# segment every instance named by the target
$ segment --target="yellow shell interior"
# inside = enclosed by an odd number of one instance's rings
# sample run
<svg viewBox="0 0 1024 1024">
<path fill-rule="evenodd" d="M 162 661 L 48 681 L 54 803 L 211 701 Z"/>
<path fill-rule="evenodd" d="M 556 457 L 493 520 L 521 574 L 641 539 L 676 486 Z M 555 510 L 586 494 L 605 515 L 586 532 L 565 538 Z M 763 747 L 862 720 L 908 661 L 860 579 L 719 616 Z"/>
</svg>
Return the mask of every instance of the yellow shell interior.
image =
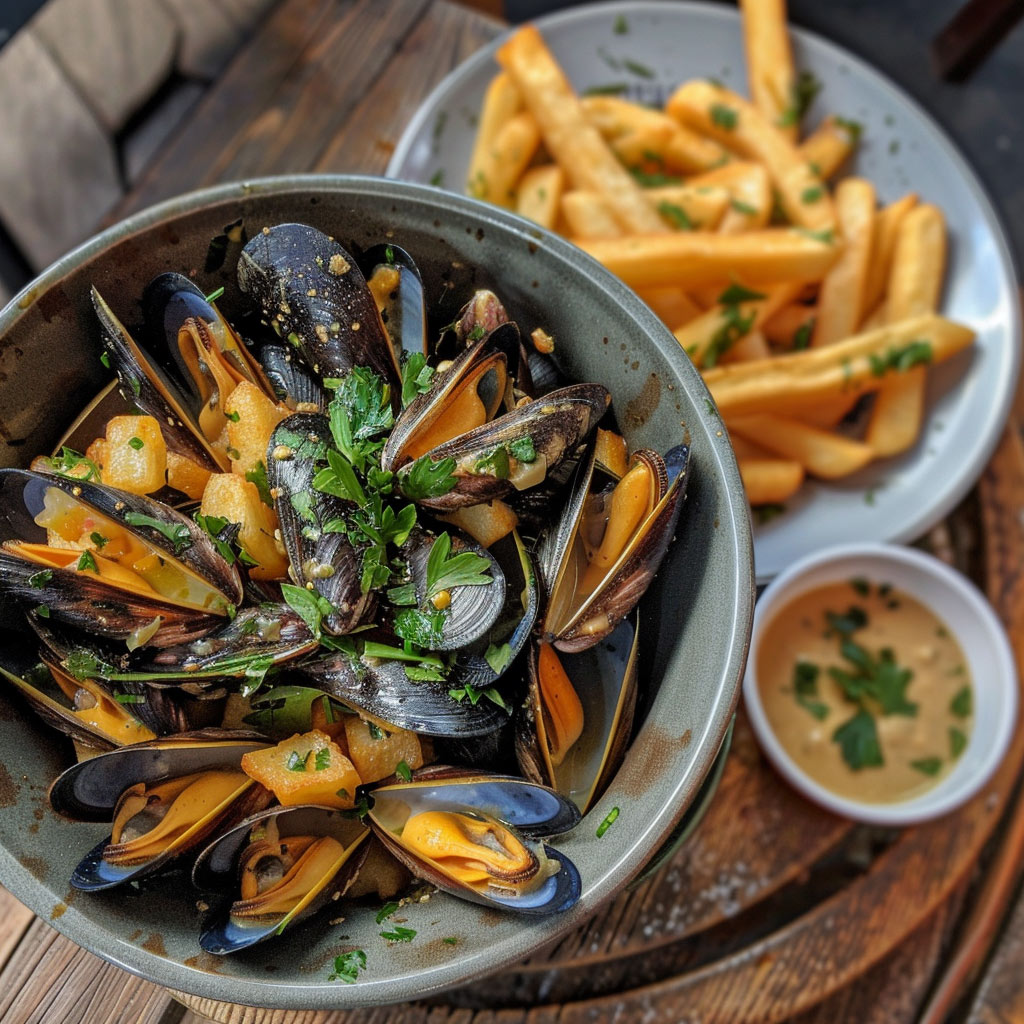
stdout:
<svg viewBox="0 0 1024 1024">
<path fill-rule="evenodd" d="M 91 551 L 96 567 L 94 571 L 91 565 L 76 571 L 93 573 L 106 583 L 142 596 L 216 614 L 226 614 L 225 599 L 217 590 L 154 547 L 113 520 L 83 505 L 61 489 L 51 486 L 44 494 L 44 508 L 35 516 L 35 523 L 47 530 L 48 544 L 9 541 L 4 544 L 5 549 L 43 567 L 76 570 L 83 551 Z M 100 545 L 94 536 L 103 538 Z"/>
<path fill-rule="evenodd" d="M 552 766 L 556 767 L 562 763 L 567 753 L 580 737 L 584 727 L 584 714 L 581 702 L 554 648 L 549 644 L 540 644 L 538 651 L 537 675 L 540 693 L 542 738 L 547 747 L 548 758 Z"/>
<path fill-rule="evenodd" d="M 76 680 L 50 665 L 51 674 L 62 691 L 73 704 L 72 714 L 88 726 L 119 745 L 154 740 L 157 736 L 146 726 L 133 717 L 122 705 L 90 680 Z"/>
<path fill-rule="evenodd" d="M 289 836 L 275 841 L 264 839 L 251 844 L 245 851 L 241 865 L 240 897 L 231 907 L 231 916 L 253 918 L 271 915 L 288 915 L 302 906 L 328 883 L 351 852 L 335 838 L 327 836 Z"/>
<path fill-rule="evenodd" d="M 103 858 L 110 864 L 126 867 L 146 863 L 165 853 L 171 853 L 185 846 L 193 836 L 243 794 L 254 782 L 239 770 L 210 770 L 152 784 L 138 783 L 124 792 L 116 807 L 110 844 L 104 850 Z"/>
</svg>

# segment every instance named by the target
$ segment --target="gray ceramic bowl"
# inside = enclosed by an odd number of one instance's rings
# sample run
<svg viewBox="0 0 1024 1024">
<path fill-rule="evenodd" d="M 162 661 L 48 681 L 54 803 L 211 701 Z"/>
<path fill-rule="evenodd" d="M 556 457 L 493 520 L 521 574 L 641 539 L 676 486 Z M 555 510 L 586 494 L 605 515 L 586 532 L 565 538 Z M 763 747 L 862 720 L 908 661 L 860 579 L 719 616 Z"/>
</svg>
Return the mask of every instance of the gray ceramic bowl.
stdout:
<svg viewBox="0 0 1024 1024">
<path fill-rule="evenodd" d="M 0 695 L 0 882 L 62 933 L 108 960 L 170 988 L 228 1001 L 293 1008 L 350 1007 L 411 999 L 462 983 L 519 960 L 579 924 L 641 871 L 686 812 L 713 764 L 737 701 L 749 637 L 754 593 L 748 513 L 732 451 L 701 381 L 670 335 L 634 294 L 571 245 L 511 215 L 432 188 L 371 178 L 305 177 L 258 181 L 190 194 L 136 215 L 80 247 L 44 273 L 0 314 L 0 463 L 17 466 L 50 447 L 105 378 L 87 292 L 92 282 L 126 308 L 155 274 L 166 269 L 193 271 L 206 291 L 226 285 L 222 306 L 229 315 L 239 307 L 232 250 L 221 267 L 211 241 L 241 217 L 249 231 L 282 221 L 307 221 L 358 247 L 393 238 L 419 260 L 430 294 L 454 311 L 474 286 L 492 285 L 524 327 L 543 325 L 557 338 L 559 360 L 570 378 L 600 381 L 610 388 L 619 422 L 631 444 L 666 449 L 686 435 L 692 444 L 691 480 L 676 542 L 642 608 L 642 677 L 648 691 L 639 732 L 609 790 L 575 831 L 557 842 L 581 869 L 584 895 L 571 914 L 530 921 L 441 896 L 403 911 L 416 939 L 394 947 L 384 942 L 371 908 L 352 909 L 342 925 L 311 925 L 231 960 L 199 954 L 194 896 L 183 894 L 182 875 L 106 895 L 75 894 L 66 883 L 78 858 L 105 834 L 104 827 L 60 820 L 47 808 L 46 787 L 70 757 L 64 742 L 38 724 L 5 689 Z M 368 967 L 353 986 L 327 981 L 336 954 L 354 947 L 366 950 Z M 5 660 L 31 656 L 23 632 L 0 635 Z M 615 805 L 622 813 L 600 840 L 595 829 Z"/>
</svg>

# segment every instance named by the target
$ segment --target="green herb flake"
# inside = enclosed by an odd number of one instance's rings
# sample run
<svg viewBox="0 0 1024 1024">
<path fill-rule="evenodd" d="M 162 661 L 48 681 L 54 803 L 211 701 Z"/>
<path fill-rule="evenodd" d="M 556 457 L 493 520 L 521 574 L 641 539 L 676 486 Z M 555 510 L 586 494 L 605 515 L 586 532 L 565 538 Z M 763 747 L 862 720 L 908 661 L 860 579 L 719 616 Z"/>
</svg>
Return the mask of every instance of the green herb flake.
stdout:
<svg viewBox="0 0 1024 1024">
<path fill-rule="evenodd" d="M 527 435 L 507 443 L 508 454 L 519 462 L 529 464 L 537 460 L 537 452 L 532 437 Z"/>
<path fill-rule="evenodd" d="M 406 782 L 411 782 L 412 778 L 412 773 L 409 766 L 405 760 L 401 760 L 396 766 L 395 771 L 395 775 L 396 775 Z"/>
<path fill-rule="evenodd" d="M 932 359 L 932 347 L 930 342 L 923 340 L 917 339 L 900 348 L 891 348 L 883 355 L 869 353 L 868 357 L 872 374 L 878 377 L 884 376 L 888 371 L 905 372 L 917 365 L 928 365 Z"/>
<path fill-rule="evenodd" d="M 129 447 L 136 451 L 142 450 L 145 446 L 145 442 L 137 436 L 134 436 L 127 441 Z"/>
<path fill-rule="evenodd" d="M 734 131 L 738 123 L 738 113 L 735 109 L 720 103 L 714 103 L 710 109 L 710 118 L 712 123 L 726 131 Z"/>
<path fill-rule="evenodd" d="M 457 485 L 457 479 L 453 472 L 456 467 L 456 459 L 448 457 L 437 462 L 432 461 L 428 455 L 423 455 L 400 475 L 400 486 L 403 493 L 409 498 L 415 500 L 441 496 L 450 492 Z"/>
<path fill-rule="evenodd" d="M 46 619 L 50 618 L 50 611 L 48 607 L 42 604 L 35 607 L 34 612 L 39 616 Z"/>
<path fill-rule="evenodd" d="M 261 460 L 258 461 L 253 469 L 246 471 L 245 476 L 245 480 L 255 485 L 259 494 L 260 500 L 266 505 L 273 508 L 274 504 L 268 479 L 265 463 Z"/>
<path fill-rule="evenodd" d="M 626 17 L 621 14 L 616 17 L 613 27 L 614 34 L 623 35 L 628 33 L 629 29 L 628 23 Z"/>
<path fill-rule="evenodd" d="M 859 595 L 866 598 L 870 595 L 871 584 L 865 577 L 853 577 L 848 582 L 852 589 Z"/>
<path fill-rule="evenodd" d="M 952 725 L 949 729 L 950 755 L 952 759 L 957 759 L 963 752 L 966 748 L 968 741 L 966 734 L 962 730 Z"/>
<path fill-rule="evenodd" d="M 753 510 L 759 525 L 764 525 L 785 514 L 786 508 L 785 504 L 775 503 L 768 503 L 762 505 L 756 506 Z"/>
<path fill-rule="evenodd" d="M 436 187 L 442 187 L 444 182 L 444 169 L 439 169 L 429 178 L 429 184 Z"/>
<path fill-rule="evenodd" d="M 500 645 L 490 644 L 486 650 L 484 656 L 485 659 L 495 675 L 500 676 L 508 665 L 512 657 L 512 649 L 507 642 Z"/>
<path fill-rule="evenodd" d="M 224 286 L 220 286 L 205 297 L 207 303 L 212 303 L 218 300 L 223 295 L 225 290 Z"/>
<path fill-rule="evenodd" d="M 307 769 L 307 764 L 312 750 L 308 751 L 303 755 L 293 749 L 289 754 L 285 766 L 287 770 L 294 772 L 305 772 Z"/>
<path fill-rule="evenodd" d="M 735 198 L 731 198 L 729 202 L 730 207 L 737 212 L 746 216 L 751 217 L 756 216 L 759 211 L 752 205 Z"/>
<path fill-rule="evenodd" d="M 801 193 L 801 202 L 805 204 L 812 204 L 821 200 L 824 195 L 824 188 L 821 186 L 813 186 L 804 189 Z"/>
<path fill-rule="evenodd" d="M 488 559 L 471 551 L 464 551 L 451 556 L 451 539 L 446 531 L 436 538 L 428 556 L 426 570 L 426 597 L 428 601 L 442 591 L 450 590 L 460 586 L 488 585 L 493 581 L 489 573 L 491 563 Z"/>
<path fill-rule="evenodd" d="M 314 762 L 314 767 L 315 771 L 323 771 L 329 768 L 331 760 L 330 747 L 322 747 L 316 751 Z"/>
<path fill-rule="evenodd" d="M 445 937 L 442 941 L 446 944 L 454 946 L 458 944 L 459 940 L 458 938 L 453 936 Z"/>
<path fill-rule="evenodd" d="M 430 389 L 435 373 L 434 368 L 427 365 L 425 356 L 420 351 L 409 355 L 402 367 L 402 404 L 404 408 L 419 395 L 425 393 Z"/>
<path fill-rule="evenodd" d="M 766 294 L 745 287 L 739 283 L 733 282 L 717 298 L 717 304 L 724 306 L 731 306 L 746 302 L 751 302 L 766 299 Z"/>
<path fill-rule="evenodd" d="M 329 601 L 316 591 L 286 583 L 281 583 L 282 595 L 285 601 L 303 620 L 317 639 L 321 638 L 321 624 L 324 616 L 332 614 L 335 610 L 333 606 Z"/>
<path fill-rule="evenodd" d="M 115 692 L 113 695 L 116 702 L 123 705 L 133 705 L 146 703 L 146 697 L 139 695 L 135 695 L 119 692 Z"/>
<path fill-rule="evenodd" d="M 416 930 L 396 925 L 393 930 L 385 932 L 381 932 L 380 936 L 389 942 L 411 942 L 417 933 Z"/>
<path fill-rule="evenodd" d="M 867 710 L 861 709 L 852 717 L 836 729 L 832 736 L 833 740 L 839 744 L 843 759 L 852 770 L 859 771 L 866 767 L 878 767 L 884 764 L 874 717 Z"/>
<path fill-rule="evenodd" d="M 100 356 L 100 362 L 105 368 L 110 369 L 111 367 L 111 363 L 109 354 L 107 351 L 103 351 Z"/>
<path fill-rule="evenodd" d="M 375 916 L 375 922 L 379 925 L 381 924 L 398 910 L 400 905 L 396 902 L 388 902 L 379 910 Z"/>
<path fill-rule="evenodd" d="M 910 766 L 921 773 L 932 777 L 937 775 L 942 770 L 942 760 L 937 757 L 929 757 L 916 760 L 910 762 Z"/>
<path fill-rule="evenodd" d="M 192 537 L 187 524 L 183 523 L 168 522 L 145 514 L 130 511 L 123 514 L 123 519 L 126 524 L 134 526 L 145 526 L 157 532 L 173 545 L 174 554 L 178 555 L 193 545 Z"/>
<path fill-rule="evenodd" d="M 656 77 L 654 71 L 649 67 L 637 61 L 629 59 L 623 59 L 622 66 L 636 76 L 648 79 L 652 79 Z"/>
<path fill-rule="evenodd" d="M 793 349 L 797 351 L 807 349 L 810 345 L 814 327 L 814 319 L 812 318 L 798 327 L 794 333 L 793 338 Z"/>
<path fill-rule="evenodd" d="M 657 206 L 658 213 L 674 227 L 680 230 L 691 231 L 695 229 L 696 225 L 686 212 L 683 207 L 668 201 L 660 201 Z"/>
<path fill-rule="evenodd" d="M 818 681 L 821 669 L 818 665 L 804 661 L 798 661 L 794 667 L 793 680 L 793 691 L 798 704 L 806 710 L 815 718 L 820 721 L 824 720 L 829 714 L 829 707 L 819 700 L 815 699 L 819 696 Z"/>
<path fill-rule="evenodd" d="M 91 551 L 85 549 L 81 554 L 76 567 L 78 571 L 91 571 L 99 575 L 98 565 Z"/>
<path fill-rule="evenodd" d="M 964 685 L 953 697 L 950 704 L 950 712 L 958 718 L 965 719 L 971 716 L 973 711 L 973 694 L 970 685 Z"/>
<path fill-rule="evenodd" d="M 328 981 L 340 981 L 347 984 L 352 984 L 356 982 L 360 971 L 366 968 L 367 958 L 365 952 L 361 950 L 352 950 L 335 958 L 332 972 L 328 977 Z"/>
<path fill-rule="evenodd" d="M 240 412 L 237 410 L 233 410 L 226 413 L 226 419 L 237 424 L 240 420 Z"/>
<path fill-rule="evenodd" d="M 29 586 L 35 589 L 43 589 L 53 578 L 53 571 L 49 569 L 43 569 L 29 576 L 28 580 Z"/>
<path fill-rule="evenodd" d="M 103 548 L 110 540 L 95 530 L 90 535 L 91 542 L 95 545 L 98 550 Z"/>
<path fill-rule="evenodd" d="M 791 88 L 791 93 L 789 102 L 777 121 L 778 127 L 789 127 L 799 124 L 803 117 L 822 87 L 822 83 L 810 71 L 801 71 Z"/>
<path fill-rule="evenodd" d="M 596 838 L 602 838 L 608 830 L 617 819 L 620 813 L 619 809 L 616 805 L 608 813 L 596 830 Z"/>
</svg>

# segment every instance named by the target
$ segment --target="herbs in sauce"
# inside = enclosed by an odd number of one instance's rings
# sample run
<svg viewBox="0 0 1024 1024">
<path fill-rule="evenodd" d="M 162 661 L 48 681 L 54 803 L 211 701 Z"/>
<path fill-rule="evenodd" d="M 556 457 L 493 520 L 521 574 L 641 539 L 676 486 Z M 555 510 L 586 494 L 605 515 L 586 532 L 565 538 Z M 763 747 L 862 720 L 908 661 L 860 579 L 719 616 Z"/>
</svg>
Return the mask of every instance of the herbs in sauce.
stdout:
<svg viewBox="0 0 1024 1024">
<path fill-rule="evenodd" d="M 778 613 L 767 628 L 758 653 L 757 670 L 762 702 L 773 731 L 794 761 L 821 784 L 841 796 L 865 802 L 886 803 L 908 799 L 934 786 L 951 768 L 966 746 L 972 722 L 973 693 L 963 652 L 949 628 L 926 606 L 887 585 L 858 578 L 817 588 L 793 600 Z"/>
</svg>

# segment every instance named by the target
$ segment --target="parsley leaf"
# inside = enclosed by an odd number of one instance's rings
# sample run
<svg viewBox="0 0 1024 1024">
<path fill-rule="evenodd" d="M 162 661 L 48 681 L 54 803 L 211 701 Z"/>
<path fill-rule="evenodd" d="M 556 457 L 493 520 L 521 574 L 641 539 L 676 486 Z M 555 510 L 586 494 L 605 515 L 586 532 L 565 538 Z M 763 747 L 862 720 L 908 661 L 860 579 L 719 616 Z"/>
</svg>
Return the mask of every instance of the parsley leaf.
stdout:
<svg viewBox="0 0 1024 1024">
<path fill-rule="evenodd" d="M 402 491 L 407 497 L 416 500 L 441 496 L 448 493 L 456 486 L 457 480 L 453 472 L 456 466 L 456 460 L 450 457 L 434 463 L 427 454 L 414 461 L 408 469 L 403 471 L 400 484 Z"/>
<path fill-rule="evenodd" d="M 31 575 L 28 579 L 29 586 L 35 589 L 43 589 L 53 578 L 53 571 L 49 569 L 42 569 Z"/>
<path fill-rule="evenodd" d="M 951 726 L 949 730 L 950 750 L 951 756 L 954 760 L 959 757 L 967 746 L 967 737 L 964 732 L 955 726 Z"/>
<path fill-rule="evenodd" d="M 836 729 L 832 737 L 835 742 L 839 743 L 843 758 L 852 770 L 858 771 L 866 767 L 876 767 L 884 764 L 874 718 L 867 710 L 861 709 L 851 718 Z"/>
<path fill-rule="evenodd" d="M 149 527 L 159 533 L 172 543 L 175 555 L 180 554 L 192 545 L 192 538 L 188 526 L 184 523 L 167 522 L 145 514 L 130 511 L 123 514 L 123 521 L 129 525 Z"/>
<path fill-rule="evenodd" d="M 88 550 L 84 550 L 81 554 L 76 567 L 78 571 L 84 571 L 89 570 L 99 575 L 99 569 L 92 552 Z"/>
<path fill-rule="evenodd" d="M 710 119 L 713 124 L 727 131 L 731 131 L 736 128 L 738 121 L 738 112 L 733 108 L 721 103 L 715 103 L 710 108 Z"/>
<path fill-rule="evenodd" d="M 937 757 L 929 757 L 916 760 L 910 762 L 911 767 L 924 774 L 930 776 L 935 776 L 941 771 L 942 765 L 941 759 Z"/>
<path fill-rule="evenodd" d="M 668 221 L 675 228 L 688 231 L 694 230 L 696 226 L 683 207 L 665 200 L 658 203 L 657 207 L 658 213 Z"/>
<path fill-rule="evenodd" d="M 393 631 L 403 639 L 426 649 L 436 649 L 442 641 L 442 631 L 446 616 L 443 611 L 425 612 L 415 608 L 405 608 L 395 616 Z"/>
<path fill-rule="evenodd" d="M 303 620 L 317 639 L 321 639 L 321 626 L 323 617 L 330 614 L 335 610 L 329 601 L 316 591 L 286 583 L 281 583 L 282 595 L 285 601 Z"/>
<path fill-rule="evenodd" d="M 440 592 L 460 586 L 486 585 L 492 582 L 492 578 L 489 574 L 490 560 L 471 551 L 463 551 L 451 557 L 451 539 L 446 531 L 436 538 L 428 556 L 426 570 L 426 599 L 429 600 Z"/>
<path fill-rule="evenodd" d="M 393 930 L 386 932 L 381 932 L 380 936 L 390 942 L 411 942 L 417 933 L 416 930 L 396 925 Z"/>
<path fill-rule="evenodd" d="M 375 920 L 376 924 L 380 925 L 400 908 L 398 902 L 388 902 L 379 910 L 375 916 Z"/>
<path fill-rule="evenodd" d="M 140 438 L 136 436 L 131 437 L 127 443 L 129 447 L 136 451 L 141 450 L 145 445 L 144 441 Z"/>
<path fill-rule="evenodd" d="M 971 716 L 973 709 L 973 695 L 970 685 L 965 685 L 955 694 L 950 704 L 950 709 L 951 713 L 960 718 L 967 718 Z"/>
<path fill-rule="evenodd" d="M 347 984 L 352 984 L 356 982 L 360 970 L 365 970 L 367 960 L 365 952 L 361 950 L 352 950 L 335 958 L 332 972 L 328 977 L 328 981 L 341 981 Z"/>
<path fill-rule="evenodd" d="M 737 282 L 733 282 L 717 297 L 717 303 L 724 306 L 736 305 L 740 303 L 761 300 L 766 298 L 765 293 L 758 292 L 745 287 Z"/>
<path fill-rule="evenodd" d="M 273 508 L 274 504 L 267 476 L 266 464 L 261 460 L 256 463 L 255 467 L 245 473 L 245 480 L 255 485 L 259 493 L 261 501 L 266 505 Z"/>
<path fill-rule="evenodd" d="M 430 389 L 435 372 L 434 368 L 427 365 L 425 356 L 421 353 L 416 352 L 409 355 L 402 367 L 402 404 L 404 408 L 420 394 L 426 393 Z"/>
<path fill-rule="evenodd" d="M 329 768 L 331 760 L 330 747 L 323 747 L 316 751 L 314 762 L 315 771 L 322 771 Z"/>
<path fill-rule="evenodd" d="M 306 751 L 305 755 L 300 754 L 297 750 L 292 750 L 287 758 L 285 766 L 287 770 L 294 772 L 305 772 L 307 768 L 307 764 L 312 750 Z"/>
<path fill-rule="evenodd" d="M 794 667 L 793 682 L 793 689 L 797 702 L 818 720 L 823 720 L 828 716 L 829 710 L 828 706 L 815 698 L 819 697 L 818 680 L 820 673 L 820 666 L 800 660 Z"/>
<path fill-rule="evenodd" d="M 43 460 L 52 472 L 59 476 L 90 481 L 100 481 L 101 477 L 100 470 L 95 462 L 67 446 L 63 446 L 59 455 L 52 458 L 47 458 Z M 75 471 L 80 467 L 84 467 L 85 473 Z"/>
<path fill-rule="evenodd" d="M 406 782 L 411 782 L 412 778 L 412 773 L 409 766 L 405 760 L 400 760 L 395 769 L 395 774 Z"/>
<path fill-rule="evenodd" d="M 616 805 L 609 812 L 599 825 L 596 831 L 596 837 L 601 839 L 608 830 L 617 819 L 620 813 L 619 809 Z"/>
<path fill-rule="evenodd" d="M 779 127 L 788 127 L 799 124 L 804 115 L 821 89 L 823 84 L 809 71 L 801 71 L 798 77 L 791 87 L 790 101 L 776 122 Z"/>
<path fill-rule="evenodd" d="M 492 643 L 489 644 L 484 654 L 485 659 L 492 670 L 496 675 L 500 676 L 506 668 L 512 657 L 512 651 L 510 645 L 506 642 L 499 646 Z"/>
</svg>

